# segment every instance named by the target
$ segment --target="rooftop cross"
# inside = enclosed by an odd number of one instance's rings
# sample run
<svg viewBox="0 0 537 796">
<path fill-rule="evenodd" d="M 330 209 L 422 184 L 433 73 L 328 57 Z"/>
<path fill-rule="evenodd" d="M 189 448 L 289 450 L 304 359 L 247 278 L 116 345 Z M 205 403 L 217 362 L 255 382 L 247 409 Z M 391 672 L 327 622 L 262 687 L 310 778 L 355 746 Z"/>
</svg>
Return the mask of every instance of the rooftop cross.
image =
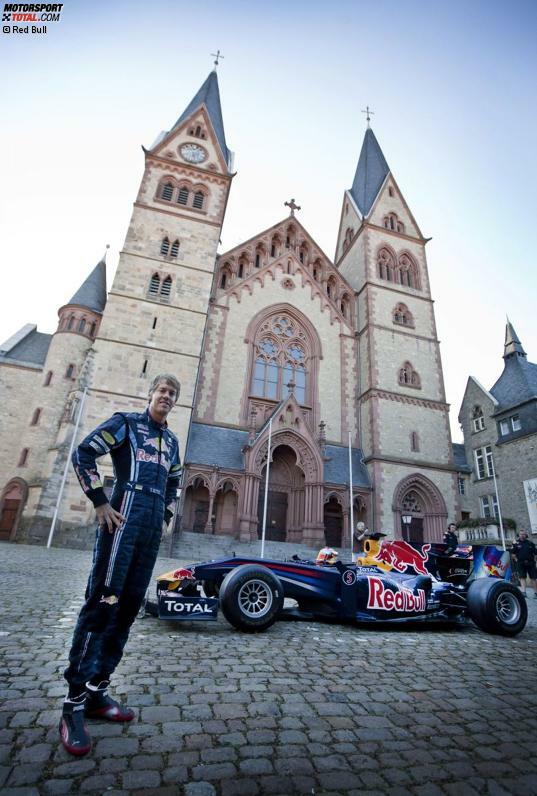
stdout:
<svg viewBox="0 0 537 796">
<path fill-rule="evenodd" d="M 210 55 L 215 57 L 214 66 L 215 66 L 215 70 L 216 72 L 216 68 L 219 64 L 219 59 L 222 58 L 223 60 L 224 56 L 220 54 L 220 50 L 218 49 L 216 54 L 214 53 L 210 53 L 212 54 Z"/>
<path fill-rule="evenodd" d="M 294 216 L 294 212 L 295 210 L 299 210 L 302 208 L 296 204 L 294 198 L 292 198 L 289 202 L 285 201 L 284 206 L 288 206 L 290 209 L 290 216 Z"/>
<path fill-rule="evenodd" d="M 371 109 L 370 109 L 368 105 L 367 105 L 365 110 L 360 111 L 366 114 L 367 126 L 370 127 L 370 116 L 375 114 L 374 113 Z"/>
</svg>

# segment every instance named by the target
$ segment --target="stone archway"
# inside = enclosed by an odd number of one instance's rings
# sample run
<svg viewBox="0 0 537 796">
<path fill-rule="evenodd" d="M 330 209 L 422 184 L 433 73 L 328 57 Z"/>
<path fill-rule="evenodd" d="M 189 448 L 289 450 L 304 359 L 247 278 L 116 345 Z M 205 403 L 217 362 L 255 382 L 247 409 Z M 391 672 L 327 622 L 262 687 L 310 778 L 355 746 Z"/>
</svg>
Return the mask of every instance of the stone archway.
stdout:
<svg viewBox="0 0 537 796">
<path fill-rule="evenodd" d="M 325 500 L 323 518 L 324 522 L 325 542 L 327 546 L 341 548 L 343 543 L 344 514 L 341 499 L 335 494 L 331 494 Z"/>
<path fill-rule="evenodd" d="M 185 499 L 181 527 L 183 530 L 201 533 L 210 532 L 212 528 L 212 519 L 209 515 L 210 507 L 210 494 L 208 485 L 204 478 L 200 476 L 195 476 L 186 487 L 185 492 Z M 209 525 L 209 531 L 206 530 Z"/>
<path fill-rule="evenodd" d="M 415 473 L 404 478 L 395 489 L 393 504 L 395 537 L 418 543 L 424 542 L 441 542 L 448 515 L 445 502 L 440 492 L 434 483 L 425 476 L 419 473 Z M 411 517 L 411 523 L 403 523 L 402 516 Z"/>
<path fill-rule="evenodd" d="M 305 475 L 303 469 L 298 465 L 296 452 L 289 445 L 280 445 L 273 449 L 269 477 L 269 486 L 267 506 L 266 539 L 276 541 L 298 541 L 302 538 L 303 526 L 305 487 Z M 261 472 L 261 478 L 258 501 L 258 537 L 261 538 L 263 518 L 265 493 L 266 463 Z"/>
<path fill-rule="evenodd" d="M 323 461 L 317 447 L 303 434 L 289 427 L 288 418 L 280 419 L 282 427 L 272 434 L 271 449 L 271 467 L 269 473 L 269 491 L 280 492 L 279 496 L 272 498 L 279 502 L 278 516 L 270 519 L 271 527 L 283 527 L 284 535 L 280 530 L 279 538 L 285 537 L 286 541 L 304 544 L 313 547 L 324 545 L 323 507 Z M 245 452 L 246 469 L 240 514 L 240 538 L 245 541 L 257 538 L 259 526 L 260 494 L 264 492 L 264 478 L 268 449 L 268 429 L 264 429 L 252 447 Z M 300 425 L 296 418 L 292 425 Z M 279 489 L 271 490 L 274 483 Z M 272 468 L 276 461 L 276 471 Z M 282 519 L 285 513 L 285 525 Z"/>
<path fill-rule="evenodd" d="M 23 510 L 28 496 L 28 484 L 22 479 L 18 478 L 14 478 L 7 483 L 0 498 L 0 540 L 5 541 L 10 541 L 15 537 Z"/>
<path fill-rule="evenodd" d="M 219 483 L 214 498 L 212 512 L 214 519 L 214 533 L 219 534 L 237 536 L 237 519 L 238 497 L 239 490 L 237 485 L 232 479 L 226 479 Z"/>
</svg>

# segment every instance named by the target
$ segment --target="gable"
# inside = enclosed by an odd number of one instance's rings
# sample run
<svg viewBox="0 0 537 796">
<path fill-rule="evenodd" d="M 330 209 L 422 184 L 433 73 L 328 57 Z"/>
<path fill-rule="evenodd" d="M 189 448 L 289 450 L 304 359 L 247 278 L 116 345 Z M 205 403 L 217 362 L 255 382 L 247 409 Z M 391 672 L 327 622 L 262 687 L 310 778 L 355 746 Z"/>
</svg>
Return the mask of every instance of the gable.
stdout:
<svg viewBox="0 0 537 796">
<path fill-rule="evenodd" d="M 156 143 L 152 149 L 150 154 L 175 162 L 222 174 L 229 174 L 228 166 L 206 107 L 202 105 L 188 117 L 175 127 Z M 181 147 L 188 144 L 192 145 L 205 153 L 205 159 L 199 163 L 187 161 L 181 154 Z"/>
<path fill-rule="evenodd" d="M 389 173 L 373 205 L 368 219 L 370 223 L 388 230 L 413 237 L 423 238 L 421 232 L 392 174 Z"/>
</svg>

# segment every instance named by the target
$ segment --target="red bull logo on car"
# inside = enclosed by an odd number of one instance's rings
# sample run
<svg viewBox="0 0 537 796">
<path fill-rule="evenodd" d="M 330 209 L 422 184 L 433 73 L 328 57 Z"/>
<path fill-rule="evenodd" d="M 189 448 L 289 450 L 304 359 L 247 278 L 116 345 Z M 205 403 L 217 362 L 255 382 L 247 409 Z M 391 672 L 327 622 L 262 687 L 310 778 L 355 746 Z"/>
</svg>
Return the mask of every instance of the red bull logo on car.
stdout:
<svg viewBox="0 0 537 796">
<path fill-rule="evenodd" d="M 431 544 L 424 544 L 418 549 L 404 540 L 384 541 L 380 544 L 372 540 L 368 540 L 364 548 L 367 555 L 358 557 L 357 564 L 364 566 L 376 566 L 386 571 L 395 570 L 403 574 L 410 566 L 418 574 L 428 575 L 425 564 L 428 560 Z"/>
<path fill-rule="evenodd" d="M 412 612 L 425 612 L 426 608 L 426 599 L 425 590 L 419 589 L 415 593 L 404 587 L 398 587 L 395 591 L 386 587 L 380 578 L 372 577 L 368 577 L 369 594 L 368 599 L 367 608 L 372 609 L 405 613 Z"/>
</svg>

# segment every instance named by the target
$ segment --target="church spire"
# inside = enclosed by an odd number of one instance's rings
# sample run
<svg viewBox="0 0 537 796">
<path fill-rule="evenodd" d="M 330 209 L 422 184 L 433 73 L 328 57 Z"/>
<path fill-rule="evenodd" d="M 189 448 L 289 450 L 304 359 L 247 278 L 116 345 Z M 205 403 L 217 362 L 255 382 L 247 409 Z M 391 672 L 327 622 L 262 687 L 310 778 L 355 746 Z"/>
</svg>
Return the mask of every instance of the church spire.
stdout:
<svg viewBox="0 0 537 796">
<path fill-rule="evenodd" d="M 365 134 L 351 191 L 352 196 L 363 217 L 368 215 L 383 183 L 390 170 L 372 129 L 368 126 Z"/>
<path fill-rule="evenodd" d="M 106 250 L 104 255 L 69 301 L 65 306 L 74 305 L 84 307 L 97 313 L 102 314 L 105 308 L 107 295 L 106 286 Z"/>
<path fill-rule="evenodd" d="M 504 351 L 503 355 L 504 359 L 515 354 L 521 356 L 526 357 L 526 353 L 523 348 L 521 343 L 508 317 L 507 319 L 505 335 Z"/>
<path fill-rule="evenodd" d="M 172 128 L 174 130 L 183 124 L 183 122 L 202 106 L 205 106 L 224 157 L 227 164 L 230 162 L 230 152 L 227 147 L 225 136 L 216 69 L 213 69 L 209 74 L 206 80 L 180 116 Z"/>
</svg>

